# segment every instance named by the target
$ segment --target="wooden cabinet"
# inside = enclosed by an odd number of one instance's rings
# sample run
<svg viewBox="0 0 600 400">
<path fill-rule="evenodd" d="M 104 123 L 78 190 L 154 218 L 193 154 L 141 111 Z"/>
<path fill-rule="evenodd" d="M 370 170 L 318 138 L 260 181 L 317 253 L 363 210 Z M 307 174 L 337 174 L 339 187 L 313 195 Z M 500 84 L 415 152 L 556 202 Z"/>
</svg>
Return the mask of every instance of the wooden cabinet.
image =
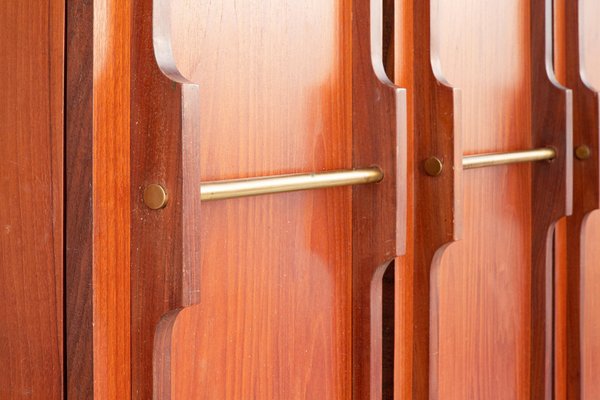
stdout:
<svg viewBox="0 0 600 400">
<path fill-rule="evenodd" d="M 595 380 L 600 355 L 598 285 L 600 107 L 594 86 L 600 87 L 599 7 L 594 0 L 274 0 L 270 1 L 114 0 L 5 0 L 0 7 L 1 92 L 0 97 L 0 162 L 4 203 L 0 214 L 0 399 L 355 399 L 570 399 L 596 399 L 600 386 Z"/>
</svg>

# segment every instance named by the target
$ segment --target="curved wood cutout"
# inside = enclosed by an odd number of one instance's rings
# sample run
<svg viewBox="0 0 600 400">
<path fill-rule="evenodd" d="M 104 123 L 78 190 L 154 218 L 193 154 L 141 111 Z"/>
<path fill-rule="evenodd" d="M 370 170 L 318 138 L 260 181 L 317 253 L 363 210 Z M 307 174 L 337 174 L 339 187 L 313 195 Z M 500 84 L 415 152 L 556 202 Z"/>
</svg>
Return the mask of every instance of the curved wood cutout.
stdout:
<svg viewBox="0 0 600 400">
<path fill-rule="evenodd" d="M 432 23 L 431 1 L 413 1 L 412 6 L 412 60 L 411 77 L 407 78 L 411 83 L 412 108 L 411 113 L 413 131 L 412 144 L 414 155 L 412 177 L 414 196 L 413 212 L 414 230 L 407 266 L 411 270 L 412 283 L 412 309 L 408 313 L 412 318 L 412 331 L 410 336 L 413 342 L 410 365 L 411 371 L 410 391 L 413 399 L 423 399 L 436 398 L 438 373 L 435 360 L 438 346 L 437 329 L 437 305 L 433 277 L 434 272 L 447 245 L 460 238 L 462 227 L 462 164 L 460 90 L 450 87 L 439 69 L 439 59 L 436 36 L 432 36 Z M 424 161 L 435 156 L 443 162 L 443 173 L 436 177 L 428 176 L 424 169 Z"/>
<path fill-rule="evenodd" d="M 132 398 L 152 398 L 152 361 L 154 352 L 154 386 L 164 391 L 153 394 L 155 398 L 170 399 L 170 370 L 163 360 L 169 357 L 171 347 L 164 341 L 175 321 L 174 314 L 168 314 L 160 324 L 161 318 L 170 311 L 197 303 L 199 298 L 199 285 L 200 249 L 198 237 L 200 222 L 200 203 L 199 116 L 199 91 L 197 86 L 189 83 L 176 70 L 169 50 L 170 24 L 170 0 L 158 0 L 150 0 L 135 0 L 133 4 L 132 40 L 131 123 L 131 309 Z M 151 183 L 161 184 L 168 192 L 169 202 L 163 210 L 151 210 L 144 205 L 142 197 L 144 188 Z M 155 328 L 156 338 L 153 346 Z"/>
<path fill-rule="evenodd" d="M 532 252 L 531 270 L 530 393 L 531 398 L 542 399 L 549 398 L 554 391 L 553 380 L 553 292 L 552 287 L 553 277 L 552 236 L 555 223 L 562 217 L 571 214 L 572 206 L 572 105 L 571 92 L 561 87 L 555 79 L 552 56 L 553 4 L 551 0 L 532 0 L 530 10 L 531 28 L 532 102 L 532 147 L 552 146 L 557 152 L 557 158 L 550 163 L 535 163 L 532 167 Z"/>
<path fill-rule="evenodd" d="M 597 285 L 597 275 L 593 272 L 598 264 L 595 252 L 597 245 L 597 210 L 600 204 L 599 144 L 600 128 L 600 106 L 597 92 L 591 85 L 600 81 L 594 71 L 600 57 L 600 52 L 590 50 L 589 43 L 595 42 L 594 35 L 598 36 L 598 30 L 594 28 L 600 15 L 600 9 L 595 2 L 576 0 L 564 2 L 564 9 L 556 23 L 564 26 L 565 53 L 560 54 L 565 71 L 565 85 L 573 90 L 573 128 L 574 148 L 586 144 L 591 150 L 590 157 L 586 159 L 575 159 L 573 169 L 573 215 L 567 218 L 567 226 L 563 236 L 556 240 L 566 242 L 566 308 L 564 312 L 566 319 L 566 341 L 562 350 L 566 364 L 566 374 L 557 376 L 557 385 L 566 386 L 566 399 L 583 399 L 594 398 L 600 395 L 597 382 L 593 375 L 594 367 L 594 349 L 598 349 L 598 335 L 594 333 L 598 319 L 593 317 L 598 313 L 593 301 L 594 285 Z"/>
<path fill-rule="evenodd" d="M 383 4 L 381 0 L 353 0 L 353 112 L 353 166 L 377 165 L 384 171 L 385 177 L 381 184 L 353 188 L 353 330 L 353 399 L 380 399 L 382 395 L 382 280 L 387 267 L 393 259 L 405 252 L 406 216 L 406 92 L 394 86 L 385 73 L 383 61 Z"/>
</svg>

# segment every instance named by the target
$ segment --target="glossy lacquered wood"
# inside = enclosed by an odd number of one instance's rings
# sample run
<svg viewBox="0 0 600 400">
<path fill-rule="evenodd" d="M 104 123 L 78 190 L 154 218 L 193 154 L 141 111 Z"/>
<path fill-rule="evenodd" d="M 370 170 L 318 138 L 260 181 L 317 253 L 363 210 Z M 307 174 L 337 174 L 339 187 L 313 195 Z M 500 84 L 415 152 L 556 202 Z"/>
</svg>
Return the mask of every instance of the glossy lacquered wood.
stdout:
<svg viewBox="0 0 600 400">
<path fill-rule="evenodd" d="M 151 243 L 163 249 L 155 253 L 162 259 L 168 246 L 200 246 L 201 262 L 198 274 L 189 281 L 198 304 L 166 315 L 159 326 L 155 344 L 155 382 L 155 396 L 191 399 L 289 398 L 343 399 L 351 397 L 352 209 L 349 187 L 203 203 L 200 228 L 182 237 L 163 236 L 147 243 L 141 254 L 150 251 Z M 199 157 L 196 179 L 215 180 L 288 173 L 352 168 L 352 35 L 350 2 L 225 2 L 202 3 L 184 0 L 170 2 L 170 41 L 173 49 L 172 66 L 200 87 L 200 104 L 182 110 L 196 116 L 200 125 L 199 146 L 191 140 L 177 143 L 178 129 L 153 129 L 143 132 L 162 141 L 148 141 L 135 147 L 150 154 L 144 170 L 168 155 L 158 152 L 163 140 L 169 140 Z M 168 297 L 178 280 L 177 269 L 170 275 L 158 275 L 147 269 L 147 257 L 137 264 L 137 292 L 154 303 L 151 321 L 145 321 L 143 301 L 136 299 L 134 311 L 145 331 L 139 340 L 147 338 L 160 308 L 178 307 L 178 297 Z M 157 94 L 143 93 L 147 102 L 162 106 L 177 104 L 178 84 L 162 86 L 160 103 Z M 155 87 L 158 76 L 144 78 L 150 71 L 138 75 L 140 90 Z M 145 179 L 164 179 L 175 166 L 169 162 Z M 149 43 L 144 35 L 143 51 L 139 50 L 140 69 L 149 58 Z M 171 105 L 169 110 L 156 108 L 153 115 L 181 116 L 181 111 Z M 141 22 L 151 10 L 145 6 L 139 13 L 139 29 L 147 29 Z M 147 344 L 141 341 L 138 347 L 147 358 Z M 192 193 L 178 194 L 182 201 L 190 201 Z M 140 210 L 148 220 L 163 218 Z M 150 264 L 155 272 L 164 262 Z M 183 175 L 183 186 L 194 181 Z M 139 231 L 140 238 L 155 230 Z M 196 218 L 184 209 L 183 217 Z M 148 111 L 140 104 L 140 113 Z M 169 205 L 160 212 L 169 213 Z M 194 193 L 199 198 L 199 184 Z"/>
<path fill-rule="evenodd" d="M 394 87 L 385 70 L 384 47 L 383 1 L 379 0 L 357 0 L 352 2 L 353 8 L 352 105 L 352 137 L 353 141 L 352 162 L 355 167 L 362 165 L 378 165 L 385 173 L 384 179 L 380 184 L 367 187 L 354 187 L 352 202 L 352 287 L 353 291 L 352 314 L 353 321 L 352 334 L 353 387 L 352 399 L 382 399 L 383 385 L 383 305 L 382 301 L 384 276 L 387 268 L 395 268 L 389 264 L 397 256 L 404 253 L 405 246 L 406 214 L 406 97 L 404 90 Z"/>
<path fill-rule="evenodd" d="M 200 242 L 199 237 L 200 210 L 199 109 L 198 87 L 187 82 L 177 71 L 170 48 L 172 16 L 170 0 L 137 0 L 132 2 L 131 125 L 131 254 L 131 396 L 136 399 L 155 398 L 159 399 L 190 398 L 175 392 L 170 365 L 174 340 L 171 335 L 181 308 L 195 304 L 199 297 Z M 143 190 L 150 184 L 159 184 L 168 192 L 169 200 L 165 208 L 157 210 L 150 209 L 143 202 Z"/>
<path fill-rule="evenodd" d="M 557 254 L 557 271 L 565 271 L 557 276 L 557 307 L 564 305 L 564 309 L 557 309 L 559 319 L 557 325 L 559 329 L 564 327 L 564 331 L 557 331 L 559 339 L 556 343 L 556 351 L 558 355 L 556 371 L 566 371 L 556 376 L 557 398 L 579 399 L 595 397 L 584 396 L 584 377 L 582 373 L 586 354 L 582 340 L 588 339 L 597 340 L 597 335 L 584 335 L 582 328 L 591 322 L 593 325 L 594 305 L 589 306 L 590 313 L 588 319 L 584 319 L 583 309 L 584 288 L 588 284 L 583 280 L 586 275 L 584 271 L 585 261 L 593 265 L 595 263 L 586 257 L 586 228 L 591 213 L 599 208 L 599 176 L 598 143 L 600 132 L 598 94 L 592 87 L 585 74 L 583 59 L 583 42 L 579 38 L 588 37 L 590 26 L 586 26 L 582 23 L 584 14 L 584 1 L 566 1 L 555 15 L 555 23 L 558 29 L 557 41 L 564 43 L 556 53 L 555 61 L 563 71 L 562 82 L 573 91 L 573 138 L 575 147 L 586 145 L 592 150 L 588 159 L 574 161 L 573 176 L 573 188 L 574 194 L 573 215 L 567 218 L 563 230 L 557 230 L 557 249 L 564 247 L 564 252 Z M 588 390 L 593 388 L 598 382 L 588 382 Z M 596 245 L 588 242 L 589 249 L 594 249 Z M 595 9 L 597 19 L 600 9 Z"/>
<path fill-rule="evenodd" d="M 537 187 L 548 185 L 531 173 L 545 164 L 501 166 L 464 172 L 464 239 L 452 245 L 439 255 L 429 281 L 422 277 L 420 286 L 400 285 L 404 312 L 401 317 L 405 325 L 420 318 L 418 312 L 427 313 L 415 304 L 423 288 L 430 284 L 431 307 L 429 376 L 421 369 L 408 369 L 405 361 L 418 347 L 399 349 L 398 354 L 401 368 L 398 373 L 401 384 L 396 393 L 412 393 L 408 388 L 420 379 L 429 385 L 429 396 L 446 399 L 481 398 L 535 398 L 542 393 L 530 394 L 531 372 L 539 373 L 538 367 L 530 365 L 529 352 L 533 345 L 541 345 L 530 334 L 529 325 L 545 319 L 537 313 L 531 318 L 530 302 L 531 267 L 541 261 L 546 265 L 547 258 L 538 255 L 541 250 L 547 250 L 548 230 L 553 221 L 546 215 L 534 215 L 533 210 L 541 199 L 536 193 Z M 544 93 L 542 89 L 553 92 L 544 67 L 546 61 L 543 5 L 525 1 L 477 2 L 432 1 L 432 37 L 435 71 L 461 90 L 462 108 L 456 121 L 462 121 L 463 148 L 466 154 L 513 150 L 540 146 L 540 141 L 556 142 L 561 150 L 559 163 L 551 168 L 561 187 L 556 189 L 556 200 L 544 201 L 546 212 L 556 206 L 566 209 L 567 127 L 561 121 L 566 119 L 566 108 L 561 101 Z M 401 60 L 411 55 L 410 38 L 419 35 L 415 19 L 410 31 L 401 35 L 397 68 L 399 85 L 412 78 L 412 66 Z M 409 253 L 403 262 L 416 267 L 412 272 L 407 268 L 405 281 L 417 272 L 417 249 L 424 244 L 427 236 L 418 237 L 418 228 L 429 219 L 416 213 L 412 222 L 415 233 L 413 254 Z M 552 107 L 557 107 L 556 113 L 556 133 L 551 137 L 541 138 L 541 122 Z M 401 17 L 418 4 L 401 1 Z M 415 107 L 408 115 L 416 119 L 428 107 Z M 405 334 L 403 338 L 417 342 L 423 338 Z M 411 166 L 416 172 L 422 160 L 415 159 Z M 419 189 L 418 176 L 414 181 L 415 200 Z M 547 286 L 537 281 L 535 291 L 544 290 Z M 415 137 L 423 134 L 414 124 Z M 416 140 L 408 145 L 417 151 Z M 443 206 L 443 199 L 430 200 Z M 418 98 L 408 103 L 418 105 Z"/>
<path fill-rule="evenodd" d="M 0 399 L 61 399 L 63 394 L 63 147 L 64 2 L 55 0 L 27 1 L 7 0 L 0 3 L 0 52 L 2 60 L 0 64 L 0 179 L 2 198 L 0 216 Z"/>
<path fill-rule="evenodd" d="M 74 399 L 105 398 L 130 399 L 130 250 L 129 159 L 130 39 L 131 15 L 126 2 L 69 0 L 67 4 L 67 73 L 65 99 L 67 105 L 66 116 L 66 257 L 66 305 L 67 335 L 66 360 L 67 364 L 66 395 Z"/>
</svg>

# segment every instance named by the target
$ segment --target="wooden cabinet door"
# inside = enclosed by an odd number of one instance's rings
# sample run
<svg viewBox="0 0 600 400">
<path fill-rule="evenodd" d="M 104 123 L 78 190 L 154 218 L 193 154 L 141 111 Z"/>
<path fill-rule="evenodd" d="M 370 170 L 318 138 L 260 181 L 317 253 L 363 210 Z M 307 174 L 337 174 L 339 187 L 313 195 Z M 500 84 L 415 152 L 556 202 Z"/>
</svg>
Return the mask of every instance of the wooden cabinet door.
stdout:
<svg viewBox="0 0 600 400">
<path fill-rule="evenodd" d="M 2 204 L 0 211 L 0 399 L 61 399 L 63 384 L 63 199 L 63 160 L 64 2 L 59 0 L 26 1 L 6 0 L 0 6 L 0 177 Z"/>
</svg>

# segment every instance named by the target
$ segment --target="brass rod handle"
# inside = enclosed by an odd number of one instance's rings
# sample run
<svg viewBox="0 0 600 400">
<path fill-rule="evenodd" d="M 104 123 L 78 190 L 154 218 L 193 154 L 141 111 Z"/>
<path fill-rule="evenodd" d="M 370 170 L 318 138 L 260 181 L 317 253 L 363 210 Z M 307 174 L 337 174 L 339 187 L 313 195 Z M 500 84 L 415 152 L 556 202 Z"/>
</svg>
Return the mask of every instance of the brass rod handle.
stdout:
<svg viewBox="0 0 600 400">
<path fill-rule="evenodd" d="M 553 160 L 556 156 L 556 150 L 549 147 L 520 151 L 464 155 L 462 162 L 463 169 L 471 169 L 494 166 L 519 163 L 549 160 Z M 443 169 L 443 163 L 438 157 L 431 157 L 424 161 L 424 168 L 426 173 L 431 176 L 437 176 L 441 174 Z"/>
<path fill-rule="evenodd" d="M 548 160 L 553 160 L 556 156 L 556 151 L 552 148 L 548 147 L 529 150 L 511 152 L 493 153 L 470 155 L 463 156 L 463 169 L 471 169 L 492 166 L 528 162 Z"/>
<path fill-rule="evenodd" d="M 220 200 L 261 195 L 315 189 L 374 183 L 380 182 L 383 178 L 383 172 L 378 168 L 363 168 L 365 169 L 343 170 L 314 173 L 280 175 L 229 180 L 206 182 L 201 185 L 200 192 L 202 201 Z"/>
</svg>

